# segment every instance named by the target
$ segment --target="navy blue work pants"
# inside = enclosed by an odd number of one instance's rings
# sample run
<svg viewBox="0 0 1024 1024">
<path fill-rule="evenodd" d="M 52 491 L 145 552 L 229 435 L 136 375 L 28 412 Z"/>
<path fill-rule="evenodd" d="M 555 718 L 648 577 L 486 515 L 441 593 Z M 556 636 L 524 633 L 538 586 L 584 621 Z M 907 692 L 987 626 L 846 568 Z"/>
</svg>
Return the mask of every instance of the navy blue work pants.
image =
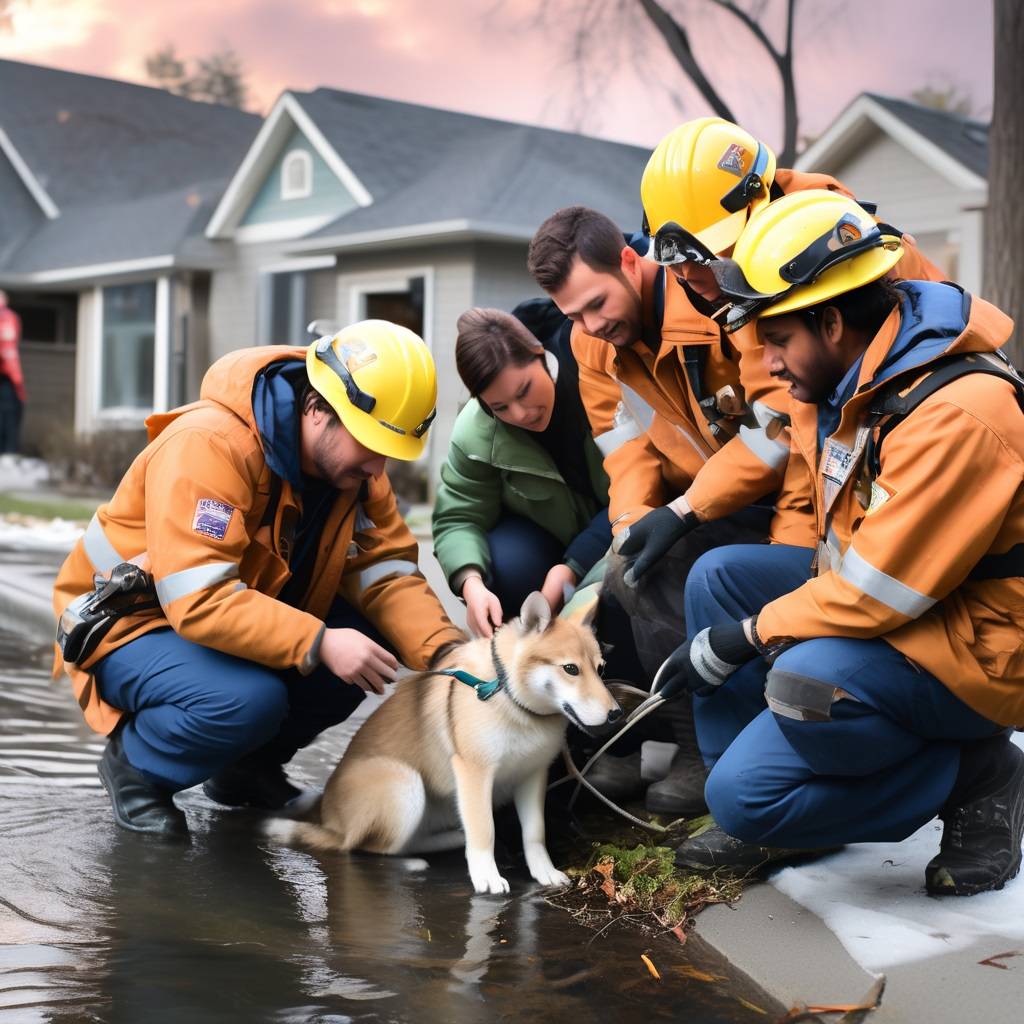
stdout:
<svg viewBox="0 0 1024 1024">
<path fill-rule="evenodd" d="M 532 592 L 540 589 L 550 568 L 564 560 L 565 547 L 549 532 L 531 520 L 517 515 L 506 514 L 487 535 L 491 561 L 489 589 L 499 598 L 505 619 L 517 616 L 526 597 Z"/>
<path fill-rule="evenodd" d="M 19 449 L 19 442 L 21 422 L 23 410 L 23 404 L 15 389 L 13 382 L 8 377 L 0 375 L 0 454 L 17 453 Z"/>
<path fill-rule="evenodd" d="M 270 763 L 285 763 L 301 748 L 312 742 L 323 730 L 347 719 L 363 699 L 363 690 L 338 678 L 322 665 L 305 677 L 296 670 L 276 670 L 185 640 L 170 628 L 151 631 L 110 653 L 95 665 L 95 674 L 102 699 L 129 714 L 123 730 L 123 747 L 130 763 L 157 785 L 176 791 L 200 783 L 247 754 L 257 752 Z M 388 642 L 358 613 L 339 598 L 326 620 L 329 628 L 355 628 L 388 648 Z"/>
<path fill-rule="evenodd" d="M 954 786 L 962 743 L 994 735 L 1001 728 L 970 709 L 935 677 L 914 664 L 884 640 L 825 637 L 796 644 L 777 658 L 772 668 L 838 687 L 856 699 L 841 699 L 832 704 L 830 721 L 804 721 L 772 713 L 763 697 L 769 665 L 760 657 L 748 663 L 709 696 L 693 698 L 698 743 L 710 771 L 704 796 L 717 822 L 731 835 L 742 840 L 775 847 L 816 848 L 855 842 L 903 840 L 936 815 Z M 685 586 L 686 615 L 691 637 L 705 627 L 745 619 L 774 599 L 799 587 L 808 578 L 812 551 L 784 545 L 736 545 L 712 550 L 696 561 Z"/>
</svg>

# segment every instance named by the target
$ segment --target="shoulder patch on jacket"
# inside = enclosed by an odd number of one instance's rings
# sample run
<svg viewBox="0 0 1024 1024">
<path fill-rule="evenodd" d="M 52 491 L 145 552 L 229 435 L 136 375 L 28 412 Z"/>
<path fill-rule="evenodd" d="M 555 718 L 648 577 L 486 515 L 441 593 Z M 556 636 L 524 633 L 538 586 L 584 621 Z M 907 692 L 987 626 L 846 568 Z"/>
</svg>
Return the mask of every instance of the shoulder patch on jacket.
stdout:
<svg viewBox="0 0 1024 1024">
<path fill-rule="evenodd" d="M 201 498 L 197 503 L 193 519 L 192 527 L 193 531 L 221 541 L 225 537 L 231 517 L 235 509 L 229 504 L 211 498 Z"/>
</svg>

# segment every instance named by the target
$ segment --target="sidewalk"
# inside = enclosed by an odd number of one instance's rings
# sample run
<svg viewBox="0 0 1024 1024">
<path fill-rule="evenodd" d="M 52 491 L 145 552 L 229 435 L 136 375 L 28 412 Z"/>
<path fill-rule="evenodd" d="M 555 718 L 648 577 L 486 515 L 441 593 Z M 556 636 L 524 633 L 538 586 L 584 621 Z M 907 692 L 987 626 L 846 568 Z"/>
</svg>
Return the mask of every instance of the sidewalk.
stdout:
<svg viewBox="0 0 1024 1024">
<path fill-rule="evenodd" d="M 980 1021 L 990 1024 L 1016 1024 L 1024 1014 L 1024 877 L 1018 877 L 1002 891 L 966 899 L 932 899 L 923 894 L 923 866 L 937 849 L 940 825 L 933 821 L 904 843 L 855 845 L 814 863 L 777 871 L 768 883 L 752 886 L 734 907 L 714 906 L 699 915 L 697 930 L 701 937 L 783 1004 L 833 1005 L 859 1003 L 882 973 L 888 983 L 881 1007 L 867 1018 L 876 1024 L 905 1024 Z M 50 532 L 60 543 L 44 544 L 45 530 L 31 536 L 0 520 L 0 619 L 46 642 L 53 636 L 50 590 L 55 572 L 73 540 L 74 531 L 63 525 Z M 428 517 L 417 507 L 408 514 L 420 542 L 424 572 L 454 617 L 464 620 L 463 607 L 451 597 L 429 548 Z"/>
</svg>

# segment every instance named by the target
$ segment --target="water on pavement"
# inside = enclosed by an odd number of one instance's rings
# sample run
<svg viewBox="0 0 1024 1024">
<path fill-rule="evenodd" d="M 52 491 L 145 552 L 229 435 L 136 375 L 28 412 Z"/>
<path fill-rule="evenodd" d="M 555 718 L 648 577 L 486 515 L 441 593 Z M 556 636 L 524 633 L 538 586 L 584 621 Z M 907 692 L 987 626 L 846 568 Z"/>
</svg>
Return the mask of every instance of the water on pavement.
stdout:
<svg viewBox="0 0 1024 1024">
<path fill-rule="evenodd" d="M 432 858 L 429 866 L 388 858 L 320 856 L 274 845 L 260 836 L 255 815 L 218 808 L 195 789 L 177 797 L 187 812 L 194 839 L 188 846 L 170 845 L 117 830 L 94 768 L 104 741 L 85 727 L 65 683 L 49 681 L 47 652 L 0 631 L 0 1021 L 33 1022 L 296 1022 L 367 1022 L 602 1021 L 691 1020 L 701 1024 L 772 1020 L 778 1008 L 695 938 L 683 950 L 671 936 L 652 939 L 614 927 L 597 938 L 547 903 L 515 855 L 505 854 L 501 867 L 513 886 L 510 897 L 473 896 L 461 855 Z M 335 728 L 299 757 L 291 772 L 297 780 L 322 784 L 355 727 Z M 646 952 L 663 976 L 656 981 L 639 957 Z"/>
</svg>

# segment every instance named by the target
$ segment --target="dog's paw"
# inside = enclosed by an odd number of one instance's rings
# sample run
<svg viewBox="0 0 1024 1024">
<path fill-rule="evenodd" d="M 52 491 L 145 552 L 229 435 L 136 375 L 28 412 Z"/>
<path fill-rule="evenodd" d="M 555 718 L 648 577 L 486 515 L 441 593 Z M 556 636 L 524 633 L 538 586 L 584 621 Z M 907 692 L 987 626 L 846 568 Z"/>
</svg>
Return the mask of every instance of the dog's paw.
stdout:
<svg viewBox="0 0 1024 1024">
<path fill-rule="evenodd" d="M 496 871 L 491 875 L 484 878 L 472 878 L 474 888 L 476 893 L 481 894 L 491 894 L 500 895 L 509 893 L 510 886 L 507 880 Z"/>
<path fill-rule="evenodd" d="M 510 886 L 506 879 L 501 875 L 493 858 L 476 858 L 471 855 L 467 858 L 471 880 L 475 890 L 479 894 L 503 894 L 510 892 Z"/>
<path fill-rule="evenodd" d="M 568 888 L 571 884 L 571 879 L 563 872 L 551 866 L 544 869 L 536 870 L 531 872 L 533 879 L 542 886 L 560 888 Z"/>
</svg>

